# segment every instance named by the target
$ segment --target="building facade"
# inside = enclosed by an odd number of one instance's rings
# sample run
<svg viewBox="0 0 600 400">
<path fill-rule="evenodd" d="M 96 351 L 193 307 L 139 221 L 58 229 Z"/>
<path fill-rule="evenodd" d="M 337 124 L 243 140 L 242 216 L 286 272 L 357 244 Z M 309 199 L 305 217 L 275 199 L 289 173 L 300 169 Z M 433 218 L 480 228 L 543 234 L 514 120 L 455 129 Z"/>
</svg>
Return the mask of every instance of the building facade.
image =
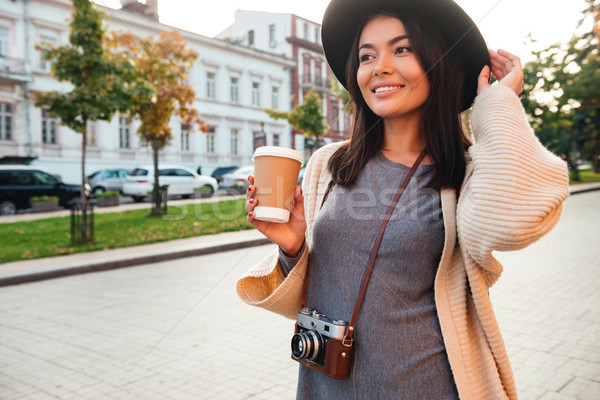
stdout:
<svg viewBox="0 0 600 400">
<path fill-rule="evenodd" d="M 190 132 L 176 117 L 170 121 L 174 136 L 171 144 L 160 151 L 160 162 L 184 165 L 194 169 L 202 166 L 202 173 L 209 174 L 220 165 L 250 165 L 255 146 L 263 144 L 293 147 L 292 130 L 286 121 L 272 119 L 262 110 L 268 107 L 289 112 L 292 85 L 291 78 L 296 62 L 288 57 L 178 29 L 188 46 L 198 52 L 199 56 L 190 72 L 189 83 L 196 91 L 196 101 L 194 105 L 210 128 L 208 133 Z M 0 163 L 28 163 L 45 167 L 68 182 L 76 183 L 80 180 L 81 136 L 60 123 L 58 119 L 34 105 L 31 95 L 32 91 L 69 90 L 69 84 L 57 81 L 50 75 L 51 65 L 44 60 L 36 45 L 43 42 L 59 45 L 68 43 L 69 28 L 68 21 L 73 11 L 69 0 L 0 0 Z M 86 174 L 107 166 L 129 168 L 152 163 L 151 148 L 143 143 L 136 133 L 140 122 L 129 120 L 126 115 L 116 114 L 111 121 L 89 122 L 88 131 Z M 130 0 L 123 2 L 123 9 L 117 10 L 99 6 L 109 17 L 106 22 L 109 31 L 128 31 L 140 36 L 158 36 L 161 32 L 177 29 L 157 22 L 156 1 L 146 2 L 146 6 Z M 154 10 L 147 10 L 148 5 L 153 5 Z"/>
<path fill-rule="evenodd" d="M 233 25 L 217 37 L 236 43 L 296 60 L 298 65 L 292 72 L 292 107 L 302 102 L 305 94 L 311 89 L 315 89 L 319 95 L 323 104 L 323 111 L 330 129 L 324 136 L 325 142 L 338 141 L 344 139 L 350 125 L 350 116 L 343 113 L 343 106 L 335 93 L 331 90 L 330 79 L 335 78 L 325 59 L 321 39 L 321 25 L 293 14 L 237 10 L 235 14 L 235 21 Z M 297 149 L 301 147 L 312 147 L 315 143 L 305 137 L 298 131 L 294 131 L 293 140 L 293 146 Z"/>
</svg>

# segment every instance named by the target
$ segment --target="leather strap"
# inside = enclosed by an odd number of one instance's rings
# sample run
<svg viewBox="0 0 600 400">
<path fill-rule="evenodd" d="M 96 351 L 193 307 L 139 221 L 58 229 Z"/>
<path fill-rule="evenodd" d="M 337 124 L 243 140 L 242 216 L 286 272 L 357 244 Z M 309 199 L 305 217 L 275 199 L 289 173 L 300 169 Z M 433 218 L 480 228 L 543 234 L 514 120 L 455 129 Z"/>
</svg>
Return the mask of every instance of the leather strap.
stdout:
<svg viewBox="0 0 600 400">
<path fill-rule="evenodd" d="M 394 210 L 396 205 L 415 172 L 427 154 L 427 150 L 424 150 L 417 159 L 397 191 L 393 200 L 389 207 L 381 226 L 371 253 L 369 260 L 355 304 L 353 312 L 345 336 L 342 341 L 342 345 L 346 347 L 351 347 L 353 343 L 353 336 L 354 328 L 359 310 L 365 295 L 366 291 L 368 285 L 385 229 L 390 218 Z"/>
</svg>

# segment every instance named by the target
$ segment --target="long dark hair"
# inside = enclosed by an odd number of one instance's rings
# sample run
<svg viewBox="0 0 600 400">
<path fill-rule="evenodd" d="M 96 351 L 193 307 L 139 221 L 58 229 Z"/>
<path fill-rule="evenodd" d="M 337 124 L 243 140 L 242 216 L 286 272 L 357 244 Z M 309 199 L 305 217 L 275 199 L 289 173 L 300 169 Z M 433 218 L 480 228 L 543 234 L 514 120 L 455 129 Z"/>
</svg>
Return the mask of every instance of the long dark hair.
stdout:
<svg viewBox="0 0 600 400">
<path fill-rule="evenodd" d="M 459 190 L 465 175 L 466 159 L 466 151 L 471 144 L 463 131 L 460 117 L 464 76 L 459 59 L 447 46 L 439 31 L 429 23 L 419 20 L 410 13 L 400 16 L 393 11 L 386 10 L 370 16 L 358 30 L 346 66 L 347 88 L 354 103 L 353 123 L 350 130 L 350 141 L 341 146 L 330 158 L 328 166 L 335 183 L 344 186 L 354 185 L 360 172 L 371 158 L 375 156 L 381 147 L 383 138 L 383 127 L 382 118 L 373 113 L 364 100 L 357 82 L 357 72 L 359 65 L 359 40 L 362 30 L 368 21 L 378 15 L 387 15 L 399 19 L 403 24 L 410 41 L 411 46 L 422 68 L 426 72 L 430 87 L 430 94 L 423 107 L 422 119 L 420 123 L 429 155 L 433 160 L 437 168 L 430 186 L 439 189 L 444 187 Z"/>
</svg>

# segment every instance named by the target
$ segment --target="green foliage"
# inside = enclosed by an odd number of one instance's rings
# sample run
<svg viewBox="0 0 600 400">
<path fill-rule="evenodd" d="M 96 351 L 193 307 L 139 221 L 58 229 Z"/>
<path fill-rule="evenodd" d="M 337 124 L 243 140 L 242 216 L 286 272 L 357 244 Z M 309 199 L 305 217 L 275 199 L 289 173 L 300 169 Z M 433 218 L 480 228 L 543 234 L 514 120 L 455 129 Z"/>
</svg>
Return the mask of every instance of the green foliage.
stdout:
<svg viewBox="0 0 600 400">
<path fill-rule="evenodd" d="M 96 195 L 94 195 L 98 198 L 106 198 L 117 197 L 121 197 L 121 194 L 117 191 L 104 191 L 106 192 L 99 193 Z"/>
<path fill-rule="evenodd" d="M 592 30 L 574 37 L 567 43 L 558 43 L 534 53 L 536 58 L 524 66 L 525 82 L 523 104 L 526 110 L 532 118 L 532 123 L 543 143 L 557 153 L 570 158 L 572 168 L 578 158 L 591 160 L 596 172 L 600 172 L 600 41 L 598 23 L 600 19 L 600 0 L 586 0 L 588 6 L 584 13 L 584 21 L 586 17 L 595 17 L 595 24 Z"/>
<path fill-rule="evenodd" d="M 56 196 L 51 196 L 45 195 L 41 196 L 34 196 L 29 199 L 30 204 L 36 202 L 58 202 L 59 200 L 60 199 Z"/>
<path fill-rule="evenodd" d="M 152 88 L 140 80 L 136 70 L 126 59 L 115 57 L 104 49 L 103 42 L 105 28 L 102 23 L 105 16 L 103 12 L 95 8 L 89 0 L 73 0 L 74 11 L 70 25 L 69 45 L 54 47 L 45 42 L 37 47 L 42 49 L 46 60 L 53 61 L 51 74 L 58 80 L 72 83 L 71 92 L 55 91 L 43 93 L 34 93 L 37 107 L 46 107 L 50 113 L 60 118 L 63 124 L 80 133 L 85 133 L 87 120 L 110 120 L 116 111 L 124 112 L 129 109 L 134 98 L 144 98 L 152 96 Z"/>
<path fill-rule="evenodd" d="M 289 112 L 285 112 L 268 109 L 264 110 L 268 115 L 275 119 L 286 119 L 291 124 L 293 128 L 300 130 L 303 134 L 310 138 L 315 138 L 323 135 L 329 128 L 324 121 L 324 116 L 322 112 L 322 104 L 318 95 L 314 89 L 310 89 L 304 97 L 304 102 L 296 106 Z"/>
<path fill-rule="evenodd" d="M 95 219 L 97 220 L 94 243 L 75 246 L 71 245 L 70 230 L 70 217 L 65 217 L 0 224 L 0 246 L 3 250 L 0 254 L 0 263 L 107 249 L 118 248 L 197 236 L 249 229 L 254 228 L 246 222 L 245 199 L 189 204 L 168 207 L 167 214 L 160 218 L 150 217 L 147 210 L 132 210 L 124 212 L 96 214 Z"/>
<path fill-rule="evenodd" d="M 337 98 L 342 102 L 343 106 L 343 112 L 348 115 L 353 115 L 354 107 L 353 102 L 348 91 L 343 87 L 339 85 L 337 80 L 332 76 L 329 79 L 331 90 L 335 93 Z"/>
</svg>

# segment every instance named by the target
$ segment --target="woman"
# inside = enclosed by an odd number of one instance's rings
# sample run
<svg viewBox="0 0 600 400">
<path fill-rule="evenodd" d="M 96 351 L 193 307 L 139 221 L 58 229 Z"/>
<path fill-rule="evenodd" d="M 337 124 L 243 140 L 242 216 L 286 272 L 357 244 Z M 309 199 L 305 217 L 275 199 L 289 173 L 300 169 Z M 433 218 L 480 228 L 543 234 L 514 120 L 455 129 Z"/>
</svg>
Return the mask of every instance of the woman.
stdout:
<svg viewBox="0 0 600 400">
<path fill-rule="evenodd" d="M 507 355 L 487 293 L 503 269 L 491 251 L 524 248 L 549 231 L 558 221 L 564 200 L 568 195 L 566 165 L 542 146 L 529 127 L 517 95 L 521 92 L 523 75 L 519 59 L 506 51 L 488 51 L 472 20 L 451 0 L 332 0 L 325 14 L 322 29 L 324 52 L 334 73 L 346 86 L 355 104 L 354 119 L 349 141 L 328 145 L 316 152 L 307 166 L 302 187 L 296 188 L 294 209 L 287 225 L 254 220 L 252 210 L 257 204 L 252 185 L 247 192 L 248 221 L 280 247 L 238 281 L 237 293 L 247 302 L 295 319 L 302 301 L 304 281 L 309 268 L 305 304 L 335 319 L 349 320 L 373 243 L 393 194 L 421 153 L 426 155 L 398 202 L 387 225 L 355 327 L 355 340 L 349 378 L 337 380 L 300 365 L 298 398 L 347 399 L 517 399 L 517 395 Z M 475 145 L 462 132 L 458 114 L 473 103 L 471 122 Z M 488 84 L 491 71 L 499 82 L 493 87 Z M 334 184 L 323 204 L 326 190 L 330 181 Z"/>
</svg>

